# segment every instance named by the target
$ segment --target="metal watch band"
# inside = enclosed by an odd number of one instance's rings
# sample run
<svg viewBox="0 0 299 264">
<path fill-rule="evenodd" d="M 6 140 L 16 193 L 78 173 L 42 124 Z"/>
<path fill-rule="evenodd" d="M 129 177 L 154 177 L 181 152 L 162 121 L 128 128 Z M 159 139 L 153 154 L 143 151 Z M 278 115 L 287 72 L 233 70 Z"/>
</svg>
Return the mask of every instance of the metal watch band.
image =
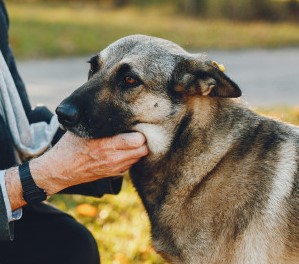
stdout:
<svg viewBox="0 0 299 264">
<path fill-rule="evenodd" d="M 24 164 L 19 165 L 19 174 L 22 187 L 23 191 L 23 197 L 25 201 L 29 204 L 36 204 L 46 200 L 47 196 L 46 191 L 41 188 L 38 187 L 35 183 L 32 177 L 29 166 L 29 162 L 22 163 Z"/>
</svg>

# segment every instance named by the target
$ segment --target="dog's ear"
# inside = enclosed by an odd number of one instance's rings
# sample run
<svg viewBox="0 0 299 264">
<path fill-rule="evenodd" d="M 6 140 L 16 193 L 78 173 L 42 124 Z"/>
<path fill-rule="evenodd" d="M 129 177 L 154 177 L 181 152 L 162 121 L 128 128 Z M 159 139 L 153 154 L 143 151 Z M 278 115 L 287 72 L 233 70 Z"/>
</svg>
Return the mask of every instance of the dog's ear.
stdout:
<svg viewBox="0 0 299 264">
<path fill-rule="evenodd" d="M 230 79 L 226 74 L 224 74 L 222 65 L 218 65 L 217 63 L 210 61 L 205 61 L 193 58 L 191 59 L 184 59 L 179 62 L 176 67 L 173 74 L 174 88 L 175 92 L 187 95 L 198 95 L 216 97 L 220 97 L 231 98 L 240 97 L 242 93 L 240 89 L 237 84 Z"/>
</svg>

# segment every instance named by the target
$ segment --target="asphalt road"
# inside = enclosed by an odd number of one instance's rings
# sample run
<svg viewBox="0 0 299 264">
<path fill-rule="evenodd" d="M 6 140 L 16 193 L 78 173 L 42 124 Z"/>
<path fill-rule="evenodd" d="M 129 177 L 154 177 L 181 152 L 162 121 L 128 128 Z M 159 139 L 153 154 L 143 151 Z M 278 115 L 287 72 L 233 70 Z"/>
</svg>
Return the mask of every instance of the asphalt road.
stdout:
<svg viewBox="0 0 299 264">
<path fill-rule="evenodd" d="M 262 106 L 284 105 L 299 106 L 299 48 L 286 48 L 288 49 L 265 50 L 219 51 L 212 51 L 208 52 L 209 56 L 214 60 L 225 65 L 227 74 L 240 86 L 243 92 L 243 99 L 250 105 L 255 107 Z M 47 105 L 53 110 L 59 103 L 63 99 L 87 80 L 88 63 L 87 65 L 88 56 L 79 58 L 18 62 L 19 70 L 26 84 L 33 105 L 40 103 Z"/>
</svg>

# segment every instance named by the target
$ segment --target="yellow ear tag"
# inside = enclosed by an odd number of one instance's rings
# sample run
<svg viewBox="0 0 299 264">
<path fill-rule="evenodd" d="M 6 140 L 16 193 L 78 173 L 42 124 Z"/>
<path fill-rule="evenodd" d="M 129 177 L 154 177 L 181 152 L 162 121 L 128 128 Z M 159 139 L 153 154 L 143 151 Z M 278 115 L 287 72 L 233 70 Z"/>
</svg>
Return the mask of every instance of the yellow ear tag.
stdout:
<svg viewBox="0 0 299 264">
<path fill-rule="evenodd" d="M 224 72 L 225 70 L 225 66 L 223 64 L 219 64 L 215 61 L 212 61 L 212 64 L 216 67 L 221 71 Z"/>
</svg>

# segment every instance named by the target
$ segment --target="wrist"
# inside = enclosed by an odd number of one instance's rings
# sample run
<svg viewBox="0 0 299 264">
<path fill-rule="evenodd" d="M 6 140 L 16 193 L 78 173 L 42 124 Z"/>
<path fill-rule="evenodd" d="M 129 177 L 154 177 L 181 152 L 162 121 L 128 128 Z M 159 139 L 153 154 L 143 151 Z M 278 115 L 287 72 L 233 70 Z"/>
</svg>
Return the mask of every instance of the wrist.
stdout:
<svg viewBox="0 0 299 264">
<path fill-rule="evenodd" d="M 5 175 L 5 179 L 8 196 L 10 201 L 11 209 L 15 210 L 21 207 L 25 204 L 26 204 L 25 200 L 23 198 L 23 193 L 18 171 L 18 167 L 14 167 L 12 168 L 7 170 Z"/>
<path fill-rule="evenodd" d="M 26 202 L 31 205 L 33 204 L 37 204 L 47 199 L 47 194 L 45 190 L 37 186 L 32 176 L 29 166 L 29 162 L 24 162 L 24 163 L 18 166 L 18 170 L 23 191 L 23 197 Z"/>
<path fill-rule="evenodd" d="M 51 160 L 49 160 L 43 156 L 40 157 L 32 160 L 31 160 L 29 164 L 31 174 L 34 181 L 38 187 L 45 190 L 48 196 L 56 193 L 62 190 L 63 188 L 61 181 L 60 179 L 59 181 L 59 173 L 57 170 L 56 174 L 53 170 L 53 164 L 49 164 Z"/>
</svg>

